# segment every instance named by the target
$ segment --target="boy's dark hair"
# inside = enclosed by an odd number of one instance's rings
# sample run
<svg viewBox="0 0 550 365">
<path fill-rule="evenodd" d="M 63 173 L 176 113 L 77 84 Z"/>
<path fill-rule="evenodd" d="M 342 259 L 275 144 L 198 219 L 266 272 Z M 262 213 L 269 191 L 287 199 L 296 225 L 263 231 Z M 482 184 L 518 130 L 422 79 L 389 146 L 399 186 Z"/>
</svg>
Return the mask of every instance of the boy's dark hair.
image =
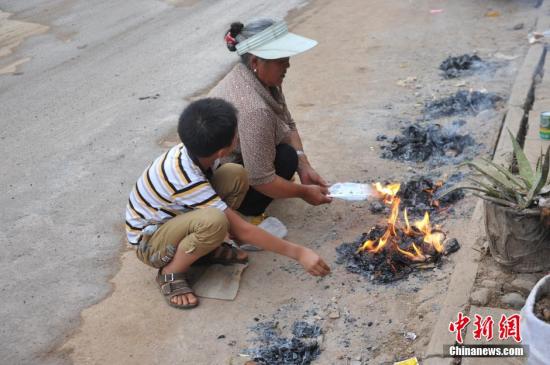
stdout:
<svg viewBox="0 0 550 365">
<path fill-rule="evenodd" d="M 237 124 L 237 111 L 232 104 L 224 100 L 217 98 L 205 98 L 193 102 L 186 107 L 179 118 L 178 133 L 181 140 L 189 152 L 198 157 L 208 157 L 223 148 L 230 146 L 235 135 Z"/>
</svg>

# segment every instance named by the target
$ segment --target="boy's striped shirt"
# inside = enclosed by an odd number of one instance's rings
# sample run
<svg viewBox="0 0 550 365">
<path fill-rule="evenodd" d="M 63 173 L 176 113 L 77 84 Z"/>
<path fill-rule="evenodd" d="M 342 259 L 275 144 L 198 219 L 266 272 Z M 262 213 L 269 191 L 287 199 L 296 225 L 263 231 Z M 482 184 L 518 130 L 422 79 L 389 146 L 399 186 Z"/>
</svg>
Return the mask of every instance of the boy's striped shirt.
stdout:
<svg viewBox="0 0 550 365">
<path fill-rule="evenodd" d="M 129 243 L 137 245 L 147 236 L 152 235 L 157 226 L 180 214 L 196 209 L 208 207 L 214 207 L 223 211 L 228 207 L 216 193 L 199 167 L 192 160 L 183 144 L 179 144 L 157 158 L 143 173 L 131 191 L 125 214 L 126 222 L 126 232 Z"/>
</svg>

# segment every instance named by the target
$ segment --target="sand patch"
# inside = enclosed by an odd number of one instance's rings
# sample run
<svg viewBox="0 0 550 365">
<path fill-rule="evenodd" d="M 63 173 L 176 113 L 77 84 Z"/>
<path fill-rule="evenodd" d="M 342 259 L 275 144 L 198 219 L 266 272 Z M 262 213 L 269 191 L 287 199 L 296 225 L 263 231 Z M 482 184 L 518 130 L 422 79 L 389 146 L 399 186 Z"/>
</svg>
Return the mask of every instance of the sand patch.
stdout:
<svg viewBox="0 0 550 365">
<path fill-rule="evenodd" d="M 14 51 L 25 39 L 34 35 L 45 33 L 49 30 L 49 27 L 39 24 L 9 19 L 12 14 L 0 10 L 0 58 L 10 56 Z M 11 73 L 15 73 L 18 66 L 30 60 L 30 57 L 25 57 L 4 66 L 0 66 L 0 74 Z"/>
</svg>

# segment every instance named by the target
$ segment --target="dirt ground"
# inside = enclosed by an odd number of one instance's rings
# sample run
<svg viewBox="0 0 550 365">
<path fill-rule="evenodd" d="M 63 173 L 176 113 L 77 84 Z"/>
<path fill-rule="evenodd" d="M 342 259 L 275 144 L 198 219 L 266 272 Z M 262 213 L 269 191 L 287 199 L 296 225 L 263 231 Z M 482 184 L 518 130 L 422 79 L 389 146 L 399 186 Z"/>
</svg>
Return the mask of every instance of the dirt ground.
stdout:
<svg viewBox="0 0 550 365">
<path fill-rule="evenodd" d="M 141 264 L 130 249 L 121 256 L 121 269 L 112 280 L 113 290 L 110 297 L 82 312 L 82 325 L 54 356 L 63 356 L 78 364 L 182 363 L 187 364 L 236 364 L 240 352 L 252 346 L 250 328 L 259 321 L 276 319 L 282 328 L 302 319 L 314 321 L 324 329 L 324 345 L 318 364 L 350 363 L 381 364 L 416 356 L 421 359 L 440 308 L 455 261 L 452 255 L 439 269 L 422 272 L 394 284 L 373 284 L 335 264 L 335 246 L 352 240 L 385 217 L 369 213 L 368 203 L 335 202 L 329 206 L 311 207 L 298 200 L 277 201 L 269 211 L 287 224 L 291 240 L 317 249 L 332 267 L 333 273 L 322 280 L 309 276 L 294 262 L 265 252 L 251 253 L 251 263 L 243 275 L 240 291 L 235 301 L 202 300 L 199 307 L 190 311 L 176 311 L 165 304 L 154 281 L 154 271 Z M 458 1 L 426 0 L 391 2 L 385 1 L 317 0 L 288 17 L 293 31 L 319 40 L 319 47 L 293 60 L 284 87 L 291 112 L 297 122 L 311 163 L 328 181 L 402 181 L 417 172 L 445 178 L 454 167 L 430 168 L 422 164 L 403 163 L 381 159 L 377 134 L 395 135 L 402 124 L 419 118 L 422 103 L 431 98 L 445 96 L 462 88 L 485 89 L 499 94 L 506 100 L 517 70 L 528 47 L 525 35 L 535 24 L 535 1 Z M 482 58 L 500 63 L 495 71 L 462 79 L 443 80 L 437 67 L 446 57 L 474 51 Z M 503 108 L 466 118 L 466 127 L 483 147 L 481 153 L 489 153 L 494 145 L 504 113 Z M 457 212 L 444 221 L 443 228 L 460 242 L 475 239 L 468 234 L 467 221 L 473 202 L 467 199 L 457 205 Z M 406 339 L 405 332 L 415 332 L 416 340 Z M 519 23 L 525 23 L 522 30 L 512 30 Z M 498 16 L 485 16 L 490 10 L 498 12 Z M 416 79 L 407 83 L 398 82 L 412 77 Z M 340 318 L 328 318 L 337 311 Z M 432 14 L 431 9 L 444 9 Z"/>
</svg>

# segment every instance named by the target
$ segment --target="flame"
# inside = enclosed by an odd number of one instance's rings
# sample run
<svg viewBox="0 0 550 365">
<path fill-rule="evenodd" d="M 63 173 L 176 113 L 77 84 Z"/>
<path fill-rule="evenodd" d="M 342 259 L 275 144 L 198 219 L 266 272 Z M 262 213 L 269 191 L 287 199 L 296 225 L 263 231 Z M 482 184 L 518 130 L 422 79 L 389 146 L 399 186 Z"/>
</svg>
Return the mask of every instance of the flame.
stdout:
<svg viewBox="0 0 550 365">
<path fill-rule="evenodd" d="M 400 198 L 396 197 L 395 196 L 393 203 L 392 202 L 392 207 L 390 217 L 388 220 L 389 225 L 392 227 L 394 227 L 396 223 L 399 212 Z"/>
<path fill-rule="evenodd" d="M 385 186 L 382 186 L 382 184 L 378 182 L 374 183 L 373 185 L 377 192 L 379 192 L 383 199 L 385 203 L 390 204 L 392 204 L 400 188 L 400 184 L 398 183 L 393 184 L 389 184 Z"/>
<path fill-rule="evenodd" d="M 404 212 L 404 217 L 406 225 L 405 230 L 405 234 L 409 235 L 409 236 L 413 234 L 413 232 L 410 225 L 407 212 L 407 209 L 405 209 Z"/>
<path fill-rule="evenodd" d="M 432 231 L 429 214 L 427 211 L 421 221 L 415 221 L 412 227 L 409 221 L 406 208 L 403 212 L 405 227 L 401 229 L 398 225 L 399 209 L 401 199 L 396 196 L 401 184 L 391 184 L 384 187 L 379 183 L 373 185 L 377 191 L 380 192 L 383 198 L 386 203 L 391 203 L 391 213 L 387 221 L 387 228 L 383 235 L 377 240 L 366 240 L 357 251 L 357 253 L 366 251 L 375 254 L 381 252 L 384 248 L 396 251 L 410 259 L 411 261 L 422 262 L 427 259 L 426 253 L 414 243 L 407 249 L 402 249 L 399 245 L 399 233 L 400 229 L 406 236 L 413 237 L 421 237 L 424 243 L 433 248 L 436 252 L 441 253 L 443 249 L 442 243 L 446 236 L 440 231 Z"/>
<path fill-rule="evenodd" d="M 414 226 L 421 232 L 422 232 L 426 234 L 430 232 L 430 221 L 428 212 L 426 212 L 424 216 L 423 220 L 414 222 Z"/>
<path fill-rule="evenodd" d="M 441 232 L 435 232 L 437 233 L 432 233 L 424 237 L 424 242 L 425 242 L 433 246 L 435 250 L 439 253 L 442 253 L 444 248 L 443 247 L 442 243 L 445 238 L 445 235 Z"/>
<path fill-rule="evenodd" d="M 390 238 L 391 237 L 391 233 L 390 230 L 387 230 L 384 234 L 379 240 L 379 244 L 377 246 L 374 252 L 376 253 L 380 251 L 386 244 Z"/>
<path fill-rule="evenodd" d="M 426 258 L 422 253 L 416 246 L 415 244 L 412 244 L 413 252 L 406 251 L 402 249 L 397 245 L 395 246 L 397 250 L 397 251 L 406 256 L 411 260 L 414 261 L 418 261 L 422 262 L 426 260 Z"/>
<path fill-rule="evenodd" d="M 431 225 L 430 224 L 430 220 L 428 212 L 426 212 L 422 221 L 416 221 L 414 224 L 417 229 L 424 234 L 424 242 L 432 245 L 436 251 L 440 253 L 443 251 L 443 247 L 441 243 L 444 239 L 444 235 L 440 232 L 432 233 Z"/>
</svg>

